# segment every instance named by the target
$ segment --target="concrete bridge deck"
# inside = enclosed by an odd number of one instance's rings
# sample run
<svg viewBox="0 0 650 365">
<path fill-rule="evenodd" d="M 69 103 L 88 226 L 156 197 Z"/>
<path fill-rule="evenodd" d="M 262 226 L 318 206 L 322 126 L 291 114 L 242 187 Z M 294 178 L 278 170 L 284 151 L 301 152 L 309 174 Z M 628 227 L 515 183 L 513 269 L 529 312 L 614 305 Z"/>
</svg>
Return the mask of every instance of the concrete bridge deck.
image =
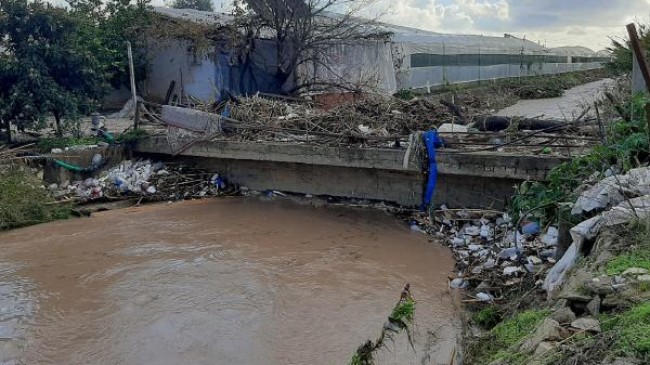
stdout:
<svg viewBox="0 0 650 365">
<path fill-rule="evenodd" d="M 134 152 L 143 156 L 153 155 L 159 159 L 181 161 L 217 171 L 231 182 L 257 190 L 278 190 L 297 193 L 389 201 L 408 207 L 415 207 L 421 204 L 427 178 L 420 167 L 426 162 L 421 150 L 415 149 L 404 169 L 405 149 L 340 147 L 274 143 L 257 143 L 226 141 L 204 141 L 196 144 L 174 157 L 165 137 L 154 137 L 138 142 Z M 451 207 L 484 208 L 502 208 L 505 200 L 512 195 L 514 185 L 525 180 L 543 180 L 548 172 L 564 160 L 558 156 L 525 156 L 493 152 L 464 152 L 441 149 L 437 153 L 438 183 L 434 201 L 436 205 L 445 204 Z"/>
</svg>

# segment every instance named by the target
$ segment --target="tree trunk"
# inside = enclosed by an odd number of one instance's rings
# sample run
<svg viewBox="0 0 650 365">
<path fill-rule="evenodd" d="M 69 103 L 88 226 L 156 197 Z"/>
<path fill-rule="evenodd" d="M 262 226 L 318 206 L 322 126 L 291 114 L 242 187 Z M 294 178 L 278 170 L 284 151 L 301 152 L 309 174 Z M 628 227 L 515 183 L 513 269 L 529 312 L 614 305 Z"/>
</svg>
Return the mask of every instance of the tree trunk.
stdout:
<svg viewBox="0 0 650 365">
<path fill-rule="evenodd" d="M 61 119 L 59 114 L 58 113 L 54 113 L 55 122 L 56 130 L 56 136 L 59 137 L 63 137 L 63 133 L 61 125 Z"/>
<path fill-rule="evenodd" d="M 0 120 L 0 131 L 5 128 L 6 132 L 6 135 L 2 135 L 1 131 L 0 134 L 0 141 L 1 143 L 4 139 L 8 143 L 12 143 L 11 131 L 11 127 L 9 121 L 4 121 Z"/>
</svg>

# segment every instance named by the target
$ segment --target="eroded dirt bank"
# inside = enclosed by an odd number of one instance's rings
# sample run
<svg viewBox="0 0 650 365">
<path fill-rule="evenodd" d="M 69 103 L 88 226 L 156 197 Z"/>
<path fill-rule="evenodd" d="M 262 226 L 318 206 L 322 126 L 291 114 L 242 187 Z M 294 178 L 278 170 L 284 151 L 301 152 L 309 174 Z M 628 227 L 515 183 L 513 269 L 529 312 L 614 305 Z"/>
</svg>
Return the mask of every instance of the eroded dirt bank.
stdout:
<svg viewBox="0 0 650 365">
<path fill-rule="evenodd" d="M 322 208 L 248 199 L 224 199 L 147 206 L 96 214 L 92 218 L 55 222 L 12 231 L 0 236 L 0 362 L 36 364 L 345 364 L 360 343 L 377 335 L 406 282 L 410 282 L 417 300 L 415 351 L 399 340 L 378 359 L 383 364 L 449 363 L 456 342 L 457 330 L 452 300 L 446 285 L 454 263 L 447 249 L 429 242 L 426 236 L 409 230 L 403 223 L 382 212 L 334 208 Z"/>
</svg>

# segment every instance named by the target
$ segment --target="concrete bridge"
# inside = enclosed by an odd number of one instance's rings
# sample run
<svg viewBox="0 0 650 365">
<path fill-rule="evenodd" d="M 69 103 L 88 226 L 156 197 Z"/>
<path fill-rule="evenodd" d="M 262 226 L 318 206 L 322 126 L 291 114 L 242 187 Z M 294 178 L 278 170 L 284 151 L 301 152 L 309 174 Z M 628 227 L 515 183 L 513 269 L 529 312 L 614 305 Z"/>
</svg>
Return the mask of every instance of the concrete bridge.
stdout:
<svg viewBox="0 0 650 365">
<path fill-rule="evenodd" d="M 426 161 L 424 154 L 414 152 L 404 168 L 405 149 L 341 147 L 275 143 L 257 143 L 226 141 L 204 141 L 196 144 L 174 157 L 165 137 L 154 137 L 138 142 L 134 152 L 139 155 L 167 161 L 173 160 L 210 169 L 219 173 L 231 182 L 256 190 L 277 190 L 296 193 L 388 201 L 407 207 L 416 207 L 421 204 L 426 183 L 426 177 L 421 168 Z M 512 195 L 514 185 L 525 180 L 543 180 L 550 170 L 562 162 L 562 158 L 551 156 L 522 156 L 513 154 L 492 152 L 465 152 L 440 149 L 437 154 L 438 180 L 434 204 L 445 204 L 450 207 L 483 208 L 502 208 L 506 199 Z"/>
</svg>

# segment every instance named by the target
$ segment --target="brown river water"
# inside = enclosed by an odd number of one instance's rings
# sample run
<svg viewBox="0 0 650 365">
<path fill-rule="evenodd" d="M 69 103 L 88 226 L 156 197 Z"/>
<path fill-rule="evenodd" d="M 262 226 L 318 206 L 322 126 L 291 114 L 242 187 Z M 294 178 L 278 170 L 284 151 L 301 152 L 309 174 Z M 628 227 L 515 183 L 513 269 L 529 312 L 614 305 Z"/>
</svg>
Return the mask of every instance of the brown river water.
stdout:
<svg viewBox="0 0 650 365">
<path fill-rule="evenodd" d="M 153 205 L 94 214 L 92 218 L 56 222 L 0 233 L 0 364 L 154 364 L 158 365 L 201 364 L 267 365 L 282 364 L 347 364 L 354 350 L 366 340 L 378 336 L 405 283 L 409 282 L 417 302 L 414 349 L 402 335 L 379 354 L 378 364 L 450 364 L 458 333 L 454 304 L 446 282 L 454 264 L 448 249 L 431 242 L 422 233 L 412 232 L 406 224 L 383 212 L 348 208 L 316 207 L 288 202 L 237 198 Z"/>
</svg>

